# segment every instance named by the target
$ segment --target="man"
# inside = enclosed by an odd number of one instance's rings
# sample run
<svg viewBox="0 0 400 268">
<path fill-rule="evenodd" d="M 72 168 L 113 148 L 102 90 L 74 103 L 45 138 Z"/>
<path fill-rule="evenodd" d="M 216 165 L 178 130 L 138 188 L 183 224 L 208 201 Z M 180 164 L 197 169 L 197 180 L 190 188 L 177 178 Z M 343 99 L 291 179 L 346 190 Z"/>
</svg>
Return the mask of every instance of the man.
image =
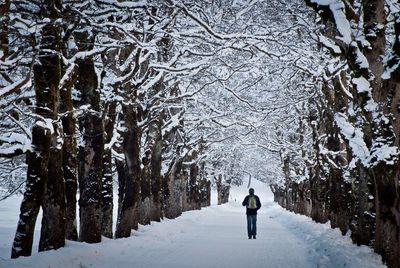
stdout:
<svg viewBox="0 0 400 268">
<path fill-rule="evenodd" d="M 254 195 L 254 189 L 250 187 L 249 191 L 249 195 L 247 195 L 242 203 L 243 206 L 246 206 L 247 223 L 248 237 L 249 239 L 254 238 L 252 239 L 256 239 L 256 229 L 257 215 L 257 211 L 260 209 L 261 205 L 258 195 Z"/>
</svg>

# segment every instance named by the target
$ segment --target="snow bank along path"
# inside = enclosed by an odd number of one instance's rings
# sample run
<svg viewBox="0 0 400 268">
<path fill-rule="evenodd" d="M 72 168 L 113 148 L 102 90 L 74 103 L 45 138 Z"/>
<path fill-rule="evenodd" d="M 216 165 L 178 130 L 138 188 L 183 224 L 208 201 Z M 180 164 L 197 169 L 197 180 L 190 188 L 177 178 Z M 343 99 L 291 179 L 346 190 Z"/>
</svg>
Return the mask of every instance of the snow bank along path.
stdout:
<svg viewBox="0 0 400 268">
<path fill-rule="evenodd" d="M 165 220 L 160 223 L 153 223 L 149 226 L 141 226 L 130 238 L 114 240 L 104 238 L 102 243 L 90 244 L 67 241 L 66 247 L 55 251 L 36 253 L 30 257 L 25 257 L 14 260 L 9 259 L 11 245 L 15 227 L 10 228 L 11 220 L 15 226 L 17 218 L 10 219 L 11 214 L 6 212 L 12 205 L 0 202 L 0 239 L 7 239 L 0 241 L 0 267 L 86 267 L 149 267 L 153 268 L 184 267 L 266 267 L 270 268 L 301 267 L 365 267 L 384 267 L 379 256 L 373 253 L 371 249 L 365 246 L 358 247 L 352 244 L 348 236 L 343 237 L 338 230 L 332 230 L 328 225 L 316 224 L 308 218 L 285 211 L 272 201 L 272 194 L 265 185 L 257 181 L 253 181 L 252 186 L 263 203 L 258 218 L 258 234 L 256 240 L 247 238 L 245 210 L 240 204 L 247 193 L 246 185 L 232 188 L 229 204 L 205 208 L 200 211 L 185 212 L 181 217 L 173 220 Z M 14 209 L 18 210 L 19 204 L 14 204 Z"/>
</svg>

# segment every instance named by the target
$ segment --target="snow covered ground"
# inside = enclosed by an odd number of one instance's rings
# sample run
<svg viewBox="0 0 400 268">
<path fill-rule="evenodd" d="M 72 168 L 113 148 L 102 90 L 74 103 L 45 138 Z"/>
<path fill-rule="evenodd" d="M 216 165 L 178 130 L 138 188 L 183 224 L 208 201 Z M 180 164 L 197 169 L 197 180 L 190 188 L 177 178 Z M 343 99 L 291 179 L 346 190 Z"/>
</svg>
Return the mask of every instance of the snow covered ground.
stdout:
<svg viewBox="0 0 400 268">
<path fill-rule="evenodd" d="M 338 230 L 332 230 L 328 225 L 316 224 L 306 217 L 285 211 L 272 201 L 272 192 L 263 184 L 254 180 L 252 185 L 263 204 L 258 217 L 258 232 L 256 241 L 247 239 L 245 209 L 240 205 L 247 192 L 246 186 L 232 188 L 229 204 L 217 206 L 213 197 L 213 205 L 200 211 L 185 212 L 181 217 L 173 220 L 165 220 L 160 223 L 153 223 L 149 226 L 140 226 L 139 230 L 130 238 L 114 240 L 104 238 L 102 243 L 90 244 L 67 241 L 66 247 L 55 251 L 36 253 L 37 245 L 33 256 L 13 260 L 9 259 L 11 246 L 17 220 L 20 197 L 16 197 L 0 202 L 0 267 L 86 267 L 161 267 L 165 268 L 172 267 L 266 267 L 270 268 L 301 267 L 358 267 L 384 267 L 379 256 L 366 246 L 359 247 L 353 244 L 348 236 L 343 237 Z M 36 245 L 39 232 L 34 235 Z"/>
</svg>

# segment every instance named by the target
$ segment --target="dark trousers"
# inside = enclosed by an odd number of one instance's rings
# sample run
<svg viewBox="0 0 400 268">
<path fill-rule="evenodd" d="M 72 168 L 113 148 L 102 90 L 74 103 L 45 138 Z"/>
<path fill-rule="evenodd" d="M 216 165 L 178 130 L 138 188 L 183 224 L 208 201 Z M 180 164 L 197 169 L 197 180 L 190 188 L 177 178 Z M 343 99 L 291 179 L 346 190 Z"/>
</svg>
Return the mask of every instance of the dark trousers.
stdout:
<svg viewBox="0 0 400 268">
<path fill-rule="evenodd" d="M 247 215 L 247 225 L 248 235 L 249 237 L 256 236 L 256 232 L 257 230 L 256 225 L 257 219 L 257 215 Z"/>
</svg>

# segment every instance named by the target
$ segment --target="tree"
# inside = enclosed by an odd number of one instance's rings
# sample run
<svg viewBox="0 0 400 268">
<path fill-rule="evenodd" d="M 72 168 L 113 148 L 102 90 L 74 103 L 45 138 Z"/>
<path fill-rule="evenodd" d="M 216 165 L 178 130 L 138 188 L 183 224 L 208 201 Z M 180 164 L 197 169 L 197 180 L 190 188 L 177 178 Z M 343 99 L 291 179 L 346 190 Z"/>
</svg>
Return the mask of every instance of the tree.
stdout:
<svg viewBox="0 0 400 268">
<path fill-rule="evenodd" d="M 37 119 L 32 129 L 32 149 L 28 154 L 28 168 L 26 188 L 23 201 L 21 205 L 21 212 L 12 250 L 12 258 L 31 255 L 34 227 L 40 205 L 42 205 L 44 214 L 39 250 L 46 250 L 50 248 L 59 248 L 65 244 L 65 210 L 62 174 L 61 163 L 61 146 L 58 141 L 61 129 L 56 122 L 59 108 L 59 84 L 61 77 L 61 61 L 58 53 L 61 49 L 58 25 L 54 23 L 59 17 L 59 13 L 62 9 L 62 3 L 58 1 L 48 1 L 41 6 L 41 15 L 49 20 L 48 24 L 43 25 L 38 56 L 38 61 L 34 67 L 34 75 Z M 47 231 L 52 228 L 52 235 Z"/>
</svg>

